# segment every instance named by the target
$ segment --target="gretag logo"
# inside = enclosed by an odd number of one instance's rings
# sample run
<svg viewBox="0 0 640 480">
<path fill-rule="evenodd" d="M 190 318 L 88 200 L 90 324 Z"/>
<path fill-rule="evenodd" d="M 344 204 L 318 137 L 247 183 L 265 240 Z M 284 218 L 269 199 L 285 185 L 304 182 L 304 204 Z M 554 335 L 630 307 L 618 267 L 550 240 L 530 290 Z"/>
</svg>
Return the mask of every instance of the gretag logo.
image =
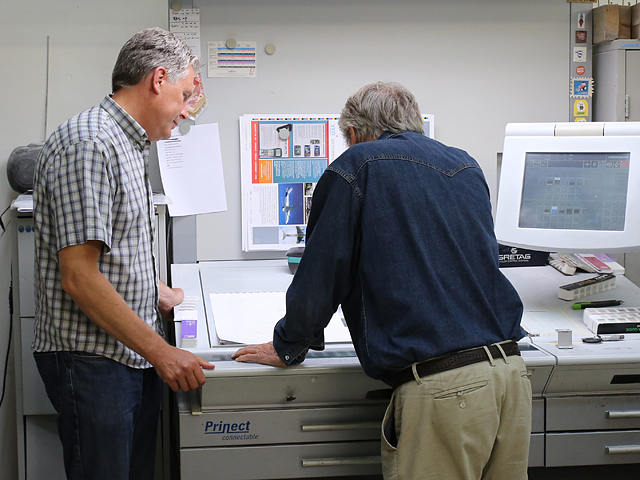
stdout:
<svg viewBox="0 0 640 480">
<path fill-rule="evenodd" d="M 257 440 L 259 435 L 250 433 L 250 428 L 251 424 L 250 421 L 234 423 L 226 423 L 222 421 L 217 422 L 207 421 L 204 425 L 204 434 L 221 435 L 221 440 Z"/>
<path fill-rule="evenodd" d="M 509 254 L 503 254 L 499 255 L 499 261 L 504 262 L 520 262 L 529 261 L 531 258 L 531 254 L 519 254 L 517 248 L 513 247 L 510 251 L 512 252 Z"/>
</svg>

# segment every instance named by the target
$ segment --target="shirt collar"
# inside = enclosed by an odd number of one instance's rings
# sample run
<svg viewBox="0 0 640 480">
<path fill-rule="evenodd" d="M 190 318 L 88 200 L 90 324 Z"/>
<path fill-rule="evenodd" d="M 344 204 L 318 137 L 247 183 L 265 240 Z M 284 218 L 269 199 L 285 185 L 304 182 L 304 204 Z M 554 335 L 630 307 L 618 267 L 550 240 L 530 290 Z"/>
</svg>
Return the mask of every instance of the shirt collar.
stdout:
<svg viewBox="0 0 640 480">
<path fill-rule="evenodd" d="M 133 144 L 142 152 L 148 142 L 148 137 L 143 127 L 118 104 L 112 99 L 111 95 L 107 95 L 103 100 L 100 105 L 105 111 L 111 115 L 114 120 L 131 139 Z"/>
<path fill-rule="evenodd" d="M 393 133 L 388 131 L 384 131 L 379 137 L 378 140 L 383 140 L 387 139 L 393 135 L 394 135 Z"/>
</svg>

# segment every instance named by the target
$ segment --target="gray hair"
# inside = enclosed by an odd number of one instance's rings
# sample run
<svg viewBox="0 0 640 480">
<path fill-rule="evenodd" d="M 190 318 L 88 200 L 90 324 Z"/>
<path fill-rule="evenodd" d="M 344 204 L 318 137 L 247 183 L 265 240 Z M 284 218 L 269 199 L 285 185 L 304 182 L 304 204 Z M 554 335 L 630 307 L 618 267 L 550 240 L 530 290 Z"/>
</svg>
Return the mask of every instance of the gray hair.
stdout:
<svg viewBox="0 0 640 480">
<path fill-rule="evenodd" d="M 193 66 L 194 74 L 200 69 L 200 62 L 184 39 L 162 29 L 156 27 L 146 29 L 137 33 L 126 42 L 120 52 L 112 73 L 112 94 L 123 88 L 130 87 L 136 85 L 159 66 L 166 68 L 169 81 L 174 84 L 188 76 L 188 67 Z"/>
<path fill-rule="evenodd" d="M 377 82 L 364 85 L 348 98 L 342 111 L 338 124 L 347 144 L 351 145 L 351 138 L 349 132 L 349 126 L 354 128 L 357 142 L 367 141 L 376 139 L 385 131 L 396 133 L 410 131 L 424 134 L 422 116 L 414 95 L 402 85 L 396 82 Z"/>
</svg>

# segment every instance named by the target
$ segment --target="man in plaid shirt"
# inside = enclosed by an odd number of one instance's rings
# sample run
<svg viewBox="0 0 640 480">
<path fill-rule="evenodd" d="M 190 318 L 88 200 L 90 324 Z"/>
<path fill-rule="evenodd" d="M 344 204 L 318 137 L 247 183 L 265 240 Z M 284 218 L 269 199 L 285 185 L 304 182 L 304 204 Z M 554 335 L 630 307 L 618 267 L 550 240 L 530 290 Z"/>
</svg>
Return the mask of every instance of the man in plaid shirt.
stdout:
<svg viewBox="0 0 640 480">
<path fill-rule="evenodd" d="M 63 445 L 65 469 L 68 479 L 153 479 L 157 426 L 163 380 L 175 391 L 195 389 L 206 381 L 202 369 L 215 367 L 189 352 L 170 346 L 163 338 L 161 315 L 169 315 L 173 307 L 182 301 L 183 291 L 166 286 L 157 280 L 153 247 L 153 199 L 148 177 L 148 157 L 150 142 L 169 138 L 173 127 L 188 116 L 185 106 L 193 90 L 193 76 L 200 63 L 184 40 L 156 27 L 135 34 L 121 50 L 112 74 L 113 92 L 98 105 L 68 120 L 52 134 L 40 154 L 34 177 L 35 263 L 36 322 L 33 346 L 35 358 L 49 397 L 58 413 L 58 430 Z"/>
</svg>

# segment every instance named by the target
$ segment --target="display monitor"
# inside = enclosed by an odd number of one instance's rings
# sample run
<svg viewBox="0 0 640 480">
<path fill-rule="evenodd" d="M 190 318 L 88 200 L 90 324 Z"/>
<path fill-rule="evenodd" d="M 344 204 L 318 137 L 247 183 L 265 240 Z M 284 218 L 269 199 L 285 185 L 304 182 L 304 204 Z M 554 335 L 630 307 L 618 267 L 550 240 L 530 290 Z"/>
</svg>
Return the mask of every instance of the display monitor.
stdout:
<svg viewBox="0 0 640 480">
<path fill-rule="evenodd" d="M 620 123 L 511 124 L 507 126 L 502 161 L 496 217 L 496 237 L 501 244 L 553 252 L 603 252 L 610 253 L 640 250 L 640 150 L 640 122 Z"/>
</svg>

